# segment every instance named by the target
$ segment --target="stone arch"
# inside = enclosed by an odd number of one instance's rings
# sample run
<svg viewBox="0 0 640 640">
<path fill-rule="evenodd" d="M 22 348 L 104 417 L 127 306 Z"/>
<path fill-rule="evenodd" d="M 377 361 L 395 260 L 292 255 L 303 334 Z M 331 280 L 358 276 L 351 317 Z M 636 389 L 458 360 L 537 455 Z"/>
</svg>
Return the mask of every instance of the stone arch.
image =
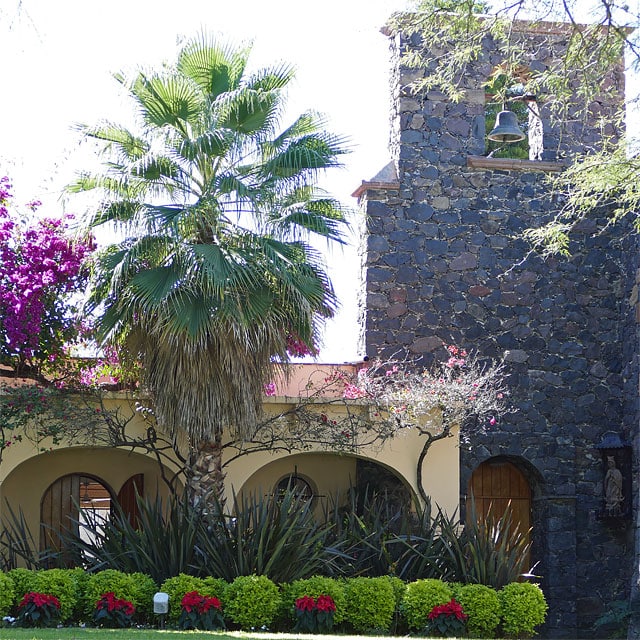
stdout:
<svg viewBox="0 0 640 640">
<path fill-rule="evenodd" d="M 468 489 L 472 474 L 481 465 L 489 462 L 498 463 L 503 461 L 508 462 L 515 466 L 528 482 L 532 492 L 531 499 L 533 503 L 541 500 L 545 493 L 545 483 L 544 476 L 537 467 L 524 457 L 512 454 L 501 454 L 491 455 L 485 450 L 484 455 L 474 456 L 471 451 L 465 452 L 464 460 L 465 464 L 461 466 L 461 504 L 464 508 L 468 494 Z"/>
</svg>

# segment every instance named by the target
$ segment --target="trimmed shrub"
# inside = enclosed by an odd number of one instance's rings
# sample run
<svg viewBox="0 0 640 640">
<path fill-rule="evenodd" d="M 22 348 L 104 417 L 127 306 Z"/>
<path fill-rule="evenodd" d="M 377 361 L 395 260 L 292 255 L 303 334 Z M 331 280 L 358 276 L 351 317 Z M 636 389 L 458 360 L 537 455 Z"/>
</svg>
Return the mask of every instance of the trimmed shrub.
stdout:
<svg viewBox="0 0 640 640">
<path fill-rule="evenodd" d="M 82 621 L 84 618 L 84 597 L 89 579 L 89 574 L 81 567 L 71 568 L 66 570 L 75 582 L 77 598 L 72 617 L 73 621 Z"/>
<path fill-rule="evenodd" d="M 14 606 L 18 604 L 26 593 L 33 591 L 37 573 L 37 571 L 31 570 L 24 568 L 14 568 L 7 572 L 7 574 L 12 580 L 14 587 Z"/>
<path fill-rule="evenodd" d="M 259 629 L 263 627 L 269 628 L 278 613 L 281 603 L 281 598 L 279 590 L 275 583 L 265 575 L 238 576 L 227 586 L 224 596 L 224 614 L 243 630 Z"/>
<path fill-rule="evenodd" d="M 468 615 L 467 628 L 470 636 L 476 638 L 495 638 L 495 630 L 500 622 L 500 599 L 496 590 L 488 586 L 479 584 L 458 585 L 454 590 L 456 600 L 462 605 L 464 613 Z"/>
<path fill-rule="evenodd" d="M 509 636 L 533 635 L 535 627 L 542 624 L 545 620 L 548 607 L 543 593 L 538 585 L 530 583 L 510 583 L 502 588 L 499 594 L 502 611 L 502 628 L 505 634 Z"/>
<path fill-rule="evenodd" d="M 297 580 L 284 586 L 282 596 L 282 615 L 288 622 L 293 623 L 295 620 L 294 608 L 296 599 L 306 595 L 311 597 L 316 598 L 320 595 L 327 595 L 331 596 L 336 606 L 334 621 L 336 625 L 344 620 L 346 604 L 343 582 L 333 578 L 321 576 L 314 576 L 309 578 Z"/>
<path fill-rule="evenodd" d="M 135 589 L 135 595 L 132 602 L 136 608 L 135 619 L 142 622 L 147 622 L 153 619 L 153 596 L 158 590 L 157 584 L 151 576 L 140 572 L 137 572 L 129 575 L 134 580 Z"/>
<path fill-rule="evenodd" d="M 135 576 L 141 574 L 129 574 L 113 569 L 107 569 L 90 575 L 86 587 L 84 599 L 84 609 L 87 619 L 92 619 L 96 604 L 103 594 L 109 592 L 113 592 L 115 597 L 127 600 L 131 602 L 137 610 L 140 605 L 140 594 Z"/>
<path fill-rule="evenodd" d="M 15 591 L 13 580 L 11 578 L 8 574 L 0 572 L 0 618 L 8 615 L 14 603 Z"/>
<path fill-rule="evenodd" d="M 427 624 L 429 614 L 434 606 L 448 603 L 453 598 L 453 589 L 440 579 L 428 578 L 412 582 L 407 585 L 401 603 L 401 613 L 410 629 L 423 630 Z"/>
<path fill-rule="evenodd" d="M 179 575 L 166 579 L 160 587 L 160 591 L 169 594 L 169 620 L 173 622 L 177 622 L 182 612 L 181 602 L 184 595 L 189 592 L 196 591 L 202 595 L 206 595 L 215 596 L 222 599 L 218 593 L 210 592 L 205 580 L 201 578 L 181 573 Z"/>
<path fill-rule="evenodd" d="M 225 580 L 221 578 L 217 578 L 209 576 L 203 579 L 205 586 L 205 591 L 202 592 L 202 595 L 217 597 L 221 601 L 223 601 L 225 591 L 228 584 Z"/>
<path fill-rule="evenodd" d="M 404 581 L 400 578 L 395 576 L 382 576 L 382 578 L 386 579 L 390 584 L 393 590 L 396 604 L 396 608 L 399 609 L 403 597 L 406 589 L 406 585 Z"/>
<path fill-rule="evenodd" d="M 393 588 L 389 580 L 385 577 L 357 577 L 346 579 L 345 584 L 346 612 L 346 621 L 358 632 L 369 632 L 374 631 L 387 632 L 391 625 L 396 607 L 396 601 Z"/>
<path fill-rule="evenodd" d="M 383 576 L 390 584 L 394 592 L 395 602 L 395 606 L 394 617 L 391 629 L 392 635 L 404 635 L 407 631 L 405 623 L 400 614 L 401 603 L 406 589 L 406 583 L 400 577 L 388 575 L 390 576 Z"/>
<path fill-rule="evenodd" d="M 58 568 L 38 571 L 33 586 L 34 591 L 54 596 L 60 601 L 60 621 L 65 622 L 71 619 L 76 609 L 80 595 L 76 578 L 69 570 Z"/>
</svg>

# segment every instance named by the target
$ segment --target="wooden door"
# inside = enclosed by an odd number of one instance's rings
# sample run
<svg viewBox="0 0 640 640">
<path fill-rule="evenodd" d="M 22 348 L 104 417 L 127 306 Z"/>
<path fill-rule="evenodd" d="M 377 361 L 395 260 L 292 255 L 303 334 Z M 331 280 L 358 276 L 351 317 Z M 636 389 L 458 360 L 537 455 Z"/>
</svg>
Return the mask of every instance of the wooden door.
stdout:
<svg viewBox="0 0 640 640">
<path fill-rule="evenodd" d="M 124 483 L 119 492 L 117 497 L 124 514 L 126 514 L 131 524 L 134 528 L 138 528 L 140 515 L 136 496 L 142 496 L 144 492 L 144 475 L 141 473 L 132 476 Z"/>
<path fill-rule="evenodd" d="M 524 533 L 528 532 L 531 526 L 531 489 L 527 480 L 520 470 L 513 464 L 505 460 L 490 460 L 483 463 L 473 472 L 469 485 L 469 496 L 473 495 L 478 516 L 486 519 L 490 509 L 494 518 L 499 518 L 506 510 L 510 503 L 512 522 Z"/>
<path fill-rule="evenodd" d="M 96 478 L 80 474 L 69 474 L 59 478 L 49 486 L 42 497 L 40 513 L 41 530 L 40 539 L 40 550 L 63 551 L 63 541 L 65 534 L 72 532 L 77 535 L 79 531 L 78 523 L 83 520 L 80 511 L 90 509 L 108 517 L 112 500 L 110 491 L 105 484 Z M 68 559 L 63 558 L 63 564 L 68 564 Z"/>
<path fill-rule="evenodd" d="M 77 532 L 78 508 L 80 501 L 80 475 L 72 474 L 58 479 L 46 490 L 42 499 L 40 520 L 41 524 L 40 547 L 41 552 L 50 549 L 54 551 L 60 551 L 62 547 L 61 537 L 68 530 Z"/>
</svg>

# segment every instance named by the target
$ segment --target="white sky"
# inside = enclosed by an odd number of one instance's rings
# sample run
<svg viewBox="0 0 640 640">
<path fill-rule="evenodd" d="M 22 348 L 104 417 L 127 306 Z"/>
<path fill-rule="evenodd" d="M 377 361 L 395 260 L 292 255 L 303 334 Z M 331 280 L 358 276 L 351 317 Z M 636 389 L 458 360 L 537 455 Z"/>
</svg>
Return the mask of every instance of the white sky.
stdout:
<svg viewBox="0 0 640 640">
<path fill-rule="evenodd" d="M 388 40 L 379 30 L 393 12 L 411 7 L 411 0 L 324 0 L 311 3 L 304 0 L 246 0 L 239 2 L 216 0 L 103 0 L 0 0 L 0 58 L 2 62 L 0 110 L 0 175 L 8 174 L 12 178 L 17 203 L 39 198 L 44 204 L 41 212 L 53 215 L 66 211 L 83 214 L 80 201 L 59 201 L 62 189 L 87 159 L 79 150 L 77 134 L 71 129 L 74 122 L 93 123 L 104 117 L 121 122 L 129 113 L 118 93 L 118 86 L 110 74 L 142 65 L 158 67 L 164 60 L 174 60 L 178 38 L 193 36 L 203 28 L 237 44 L 253 40 L 253 62 L 257 67 L 285 61 L 297 66 L 297 78 L 288 97 L 292 117 L 310 108 L 326 115 L 330 131 L 349 137 L 353 151 L 345 160 L 345 169 L 333 171 L 322 184 L 344 204 L 356 208 L 351 194 L 362 181 L 372 177 L 387 164 L 390 103 L 388 84 L 389 57 Z M 328 326 L 320 359 L 325 362 L 356 361 L 362 354 L 357 353 L 357 263 L 354 247 L 334 250 L 327 259 L 342 309 Z"/>
<path fill-rule="evenodd" d="M 111 73 L 143 65 L 158 67 L 164 60 L 174 60 L 179 38 L 193 36 L 204 28 L 235 44 L 254 41 L 252 60 L 257 67 L 285 61 L 298 69 L 288 100 L 292 117 L 310 108 L 325 114 L 329 131 L 348 137 L 353 151 L 345 160 L 346 169 L 331 171 L 323 185 L 345 205 L 357 206 L 351 194 L 362 181 L 375 175 L 388 161 L 389 104 L 388 71 L 390 65 L 388 41 L 379 31 L 392 12 L 407 8 L 407 0 L 325 0 L 311 3 L 304 0 L 245 0 L 241 2 L 214 0 L 183 0 L 179 2 L 140 0 L 0 0 L 0 59 L 2 63 L 2 97 L 0 101 L 0 174 L 12 178 L 16 203 L 41 199 L 43 213 L 57 215 L 64 210 L 81 214 L 79 201 L 60 201 L 62 189 L 86 160 L 79 150 L 73 123 L 93 123 L 103 118 L 122 122 L 127 112 Z M 328 259 L 343 309 L 328 327 L 320 360 L 327 362 L 340 362 L 358 359 L 355 297 L 358 283 L 354 248 L 333 250 Z"/>
</svg>

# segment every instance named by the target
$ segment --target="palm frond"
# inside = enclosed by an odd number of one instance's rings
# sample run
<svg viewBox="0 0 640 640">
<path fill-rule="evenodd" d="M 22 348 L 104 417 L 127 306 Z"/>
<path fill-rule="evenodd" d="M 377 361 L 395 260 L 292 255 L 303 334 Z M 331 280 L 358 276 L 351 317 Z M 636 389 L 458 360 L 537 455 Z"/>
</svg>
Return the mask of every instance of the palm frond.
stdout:
<svg viewBox="0 0 640 640">
<path fill-rule="evenodd" d="M 309 111 L 301 115 L 290 125 L 279 134 L 270 140 L 266 140 L 261 143 L 261 147 L 265 156 L 270 157 L 278 150 L 288 143 L 290 140 L 317 133 L 322 129 L 322 121 L 319 115 L 314 112 Z"/>
<path fill-rule="evenodd" d="M 201 115 L 204 102 L 204 96 L 197 86 L 184 77 L 174 74 L 164 76 L 158 75 L 148 77 L 141 72 L 131 86 L 131 92 L 139 104 L 144 121 L 149 125 L 158 127 L 171 126 L 185 133 L 187 124 L 193 124 Z"/>
<path fill-rule="evenodd" d="M 247 135 L 270 131 L 277 120 L 277 116 L 281 107 L 278 91 L 267 91 L 255 90 L 244 87 L 233 92 L 229 92 L 219 97 L 215 103 L 219 126 Z"/>
<path fill-rule="evenodd" d="M 142 309 L 153 309 L 164 302 L 172 292 L 174 292 L 181 281 L 183 274 L 172 265 L 146 269 L 135 274 L 131 280 L 130 286 L 140 303 Z"/>
<path fill-rule="evenodd" d="M 213 131 L 206 131 L 195 138 L 185 138 L 181 140 L 178 149 L 179 155 L 190 161 L 194 161 L 201 157 L 217 158 L 224 157 L 230 148 L 233 142 L 233 136 L 228 132 L 224 130 L 215 130 Z"/>
<path fill-rule="evenodd" d="M 110 222 L 121 223 L 125 223 L 134 219 L 139 212 L 142 205 L 137 201 L 119 201 L 107 202 L 101 207 L 97 208 L 95 212 L 91 218 L 89 223 L 90 227 L 96 227 Z"/>
<path fill-rule="evenodd" d="M 250 47 L 235 49 L 221 45 L 204 32 L 197 37 L 188 41 L 179 54 L 176 69 L 194 81 L 211 100 L 220 95 L 237 88 L 246 66 L 251 49 Z"/>
<path fill-rule="evenodd" d="M 136 160 L 141 158 L 151 149 L 148 141 L 141 137 L 136 135 L 124 126 L 108 123 L 104 123 L 95 127 L 81 126 L 80 131 L 87 137 L 103 141 L 107 143 L 106 149 L 114 148 L 117 150 L 119 157 L 129 160 Z"/>
<path fill-rule="evenodd" d="M 286 88 L 295 76 L 295 70 L 293 66 L 282 62 L 280 65 L 268 68 L 263 68 L 250 75 L 243 84 L 254 90 L 269 91 Z"/>
<path fill-rule="evenodd" d="M 265 176 L 280 178 L 296 178 L 300 180 L 304 180 L 324 169 L 341 166 L 335 146 L 332 146 L 331 141 L 319 136 L 306 136 L 291 142 L 273 157 L 266 161 L 262 167 L 262 171 Z"/>
<path fill-rule="evenodd" d="M 296 201 L 292 197 L 293 202 L 280 210 L 278 209 L 272 212 L 270 223 L 278 237 L 287 237 L 297 240 L 312 234 L 323 237 L 340 244 L 344 244 L 344 229 L 347 225 L 344 209 L 338 201 L 330 199 L 317 199 Z"/>
</svg>

